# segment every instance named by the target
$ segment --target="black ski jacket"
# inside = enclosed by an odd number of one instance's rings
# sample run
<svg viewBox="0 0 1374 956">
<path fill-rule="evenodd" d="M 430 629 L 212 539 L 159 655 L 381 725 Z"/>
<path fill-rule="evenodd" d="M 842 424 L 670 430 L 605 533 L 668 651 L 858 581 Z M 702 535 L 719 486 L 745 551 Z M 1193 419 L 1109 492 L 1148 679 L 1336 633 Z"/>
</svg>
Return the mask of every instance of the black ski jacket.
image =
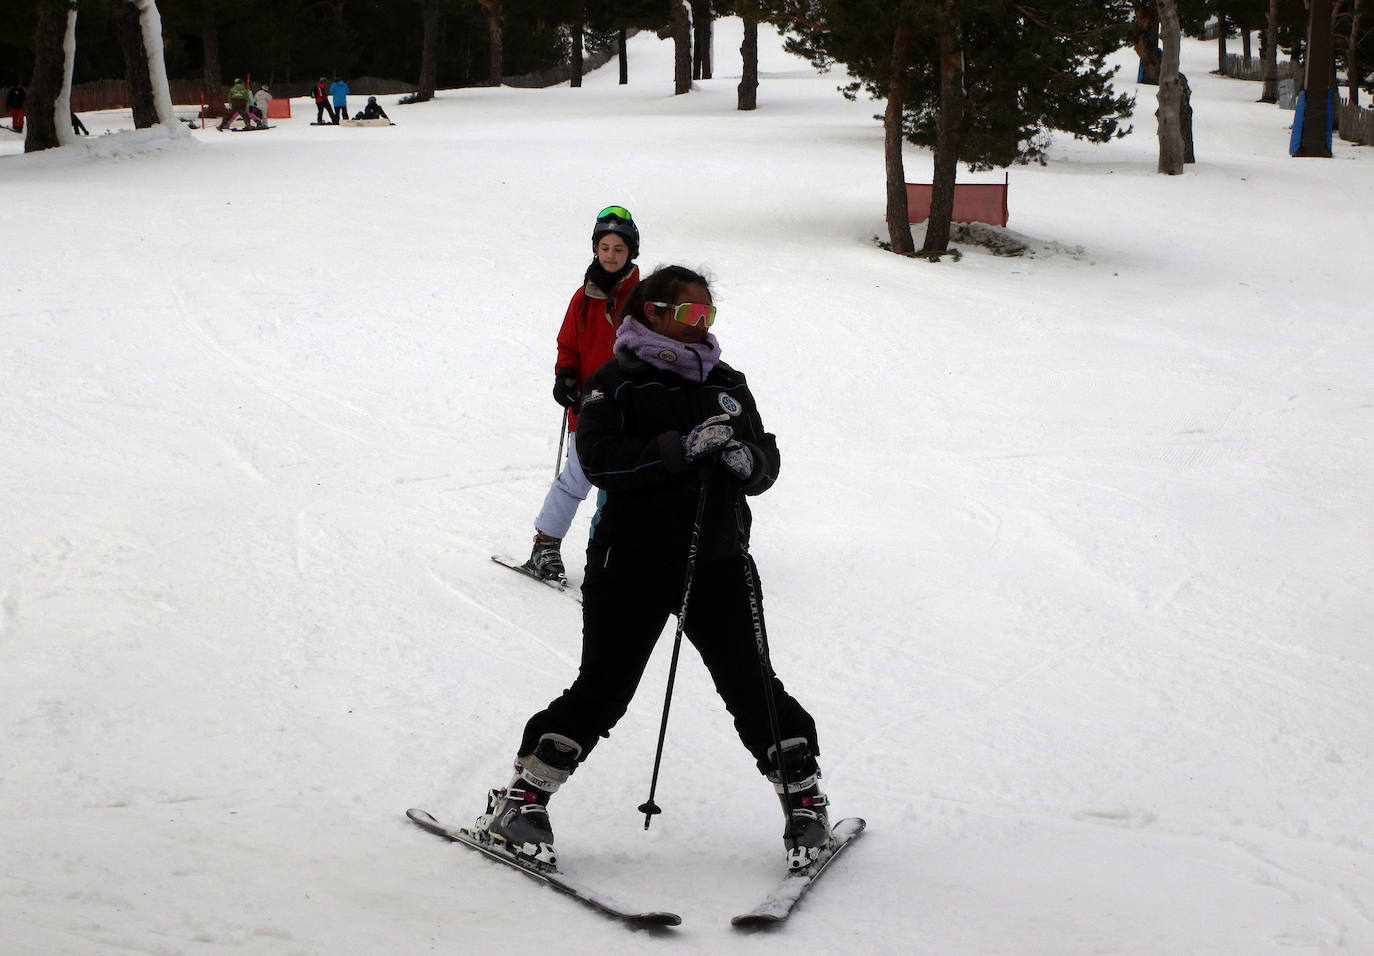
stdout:
<svg viewBox="0 0 1374 956">
<path fill-rule="evenodd" d="M 734 555 L 747 547 L 752 517 L 744 497 L 761 493 L 772 486 L 781 468 L 775 436 L 765 431 L 744 375 L 722 362 L 699 384 L 647 364 L 629 352 L 617 352 L 615 358 L 592 374 L 584 386 L 576 434 L 578 456 L 586 478 L 603 491 L 592 526 L 591 549 L 615 547 L 678 567 L 685 561 L 702 480 L 709 482 L 698 555 L 707 560 Z M 727 414 L 736 439 L 750 447 L 756 467 L 750 481 L 742 483 L 712 457 L 689 466 L 683 456 L 681 436 L 709 417 Z"/>
</svg>

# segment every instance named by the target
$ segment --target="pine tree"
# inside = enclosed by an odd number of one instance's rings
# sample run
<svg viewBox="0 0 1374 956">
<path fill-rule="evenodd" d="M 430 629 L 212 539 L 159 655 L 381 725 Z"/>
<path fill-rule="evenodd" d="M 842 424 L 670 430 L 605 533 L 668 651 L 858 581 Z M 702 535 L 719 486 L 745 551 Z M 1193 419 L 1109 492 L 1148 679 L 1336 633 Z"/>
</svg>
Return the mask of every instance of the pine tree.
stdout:
<svg viewBox="0 0 1374 956">
<path fill-rule="evenodd" d="M 841 62 L 857 80 L 842 91 L 852 99 L 860 89 L 889 102 L 884 121 L 888 144 L 888 226 L 894 252 L 908 252 L 911 246 L 906 222 L 893 223 L 894 209 L 905 208 L 904 187 L 893 177 L 893 128 L 909 142 L 934 149 L 933 198 L 922 255 L 938 256 L 947 250 L 957 164 L 962 161 L 979 170 L 1041 156 L 1048 129 L 1061 130 L 1096 143 L 1125 134 L 1120 124 L 1133 107 L 1130 96 L 1114 94 L 1105 57 L 1124 43 L 1130 26 L 1129 8 L 1125 3 L 1089 0 L 781 0 L 776 11 L 789 36 L 788 48 L 809 57 L 818 68 Z"/>
</svg>

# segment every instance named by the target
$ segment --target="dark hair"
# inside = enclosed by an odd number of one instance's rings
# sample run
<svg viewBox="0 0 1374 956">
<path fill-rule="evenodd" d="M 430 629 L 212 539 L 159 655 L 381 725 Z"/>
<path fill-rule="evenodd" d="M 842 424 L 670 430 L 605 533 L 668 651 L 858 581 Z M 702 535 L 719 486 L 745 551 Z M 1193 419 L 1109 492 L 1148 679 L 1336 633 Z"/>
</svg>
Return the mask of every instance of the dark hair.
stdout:
<svg viewBox="0 0 1374 956">
<path fill-rule="evenodd" d="M 646 302 L 659 301 L 671 302 L 687 285 L 701 285 L 709 288 L 709 283 L 705 276 L 683 266 L 675 265 L 660 266 L 636 286 L 626 303 L 624 311 L 624 316 L 634 318 L 647 325 L 644 308 Z"/>
</svg>

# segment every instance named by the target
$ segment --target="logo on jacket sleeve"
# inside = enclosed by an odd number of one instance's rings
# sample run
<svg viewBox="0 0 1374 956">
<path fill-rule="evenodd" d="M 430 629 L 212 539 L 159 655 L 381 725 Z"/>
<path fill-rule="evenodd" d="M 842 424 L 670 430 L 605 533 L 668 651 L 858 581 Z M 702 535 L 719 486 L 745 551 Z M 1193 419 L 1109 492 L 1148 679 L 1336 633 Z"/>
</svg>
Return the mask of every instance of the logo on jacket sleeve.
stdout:
<svg viewBox="0 0 1374 956">
<path fill-rule="evenodd" d="M 603 400 L 605 396 L 604 392 L 597 387 L 582 397 L 581 406 L 584 409 Z"/>
<path fill-rule="evenodd" d="M 733 417 L 739 416 L 743 410 L 742 406 L 737 400 L 723 392 L 719 394 L 718 403 L 724 412 Z"/>
</svg>

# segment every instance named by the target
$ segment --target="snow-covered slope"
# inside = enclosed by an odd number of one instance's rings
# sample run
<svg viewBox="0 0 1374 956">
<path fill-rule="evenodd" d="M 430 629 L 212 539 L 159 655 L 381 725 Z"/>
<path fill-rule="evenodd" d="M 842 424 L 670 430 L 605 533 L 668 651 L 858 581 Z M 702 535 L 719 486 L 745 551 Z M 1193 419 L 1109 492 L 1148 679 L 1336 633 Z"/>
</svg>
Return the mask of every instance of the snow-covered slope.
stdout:
<svg viewBox="0 0 1374 956">
<path fill-rule="evenodd" d="M 1186 43 L 1200 162 L 1180 178 L 1156 176 L 1152 88 L 1141 88 L 1136 133 L 1106 147 L 1056 140 L 1049 165 L 1011 171 L 1011 227 L 1037 254 L 930 264 L 883 254 L 882 150 L 876 103 L 849 103 L 766 33 L 759 111 L 734 111 L 739 23 L 722 22 L 715 78 L 673 98 L 669 46 L 644 33 L 632 40 L 630 86 L 604 68 L 580 90 L 463 90 L 393 113 L 389 129 L 312 128 L 306 103 L 269 133 L 119 134 L 127 113 L 91 114 L 81 147 L 25 157 L 15 135 L 1 140 L 0 325 L 0 951 L 9 954 L 647 952 L 740 953 L 795 946 L 822 953 L 1374 952 L 1370 689 L 1374 556 L 1369 484 L 1374 415 L 1368 269 L 1374 258 L 1374 151 L 1338 142 L 1334 160 L 1289 159 L 1286 112 L 1254 102 L 1257 86 L 1208 76 L 1212 46 Z M 407 805 L 464 822 L 506 776 L 523 720 L 573 678 L 581 633 L 575 604 L 493 565 L 490 553 L 523 551 L 556 459 L 558 410 L 549 397 L 555 327 L 587 261 L 591 215 L 618 201 L 641 222 L 644 266 L 680 261 L 712 272 L 726 359 L 747 372 L 786 462 L 779 486 L 756 502 L 756 541 L 776 662 L 785 682 L 817 715 L 834 810 L 867 817 L 869 832 L 775 940 L 745 937 L 727 926 L 778 875 L 781 818 L 690 650 L 683 654 L 653 829 L 641 829 L 671 635 L 666 634 L 631 713 L 554 803 L 565 867 L 617 895 L 684 914 L 669 937 L 632 933 L 406 824 Z M 929 154 L 908 151 L 908 178 L 928 178 Z M 574 557 L 586 535 L 588 505 L 568 541 Z"/>
</svg>

